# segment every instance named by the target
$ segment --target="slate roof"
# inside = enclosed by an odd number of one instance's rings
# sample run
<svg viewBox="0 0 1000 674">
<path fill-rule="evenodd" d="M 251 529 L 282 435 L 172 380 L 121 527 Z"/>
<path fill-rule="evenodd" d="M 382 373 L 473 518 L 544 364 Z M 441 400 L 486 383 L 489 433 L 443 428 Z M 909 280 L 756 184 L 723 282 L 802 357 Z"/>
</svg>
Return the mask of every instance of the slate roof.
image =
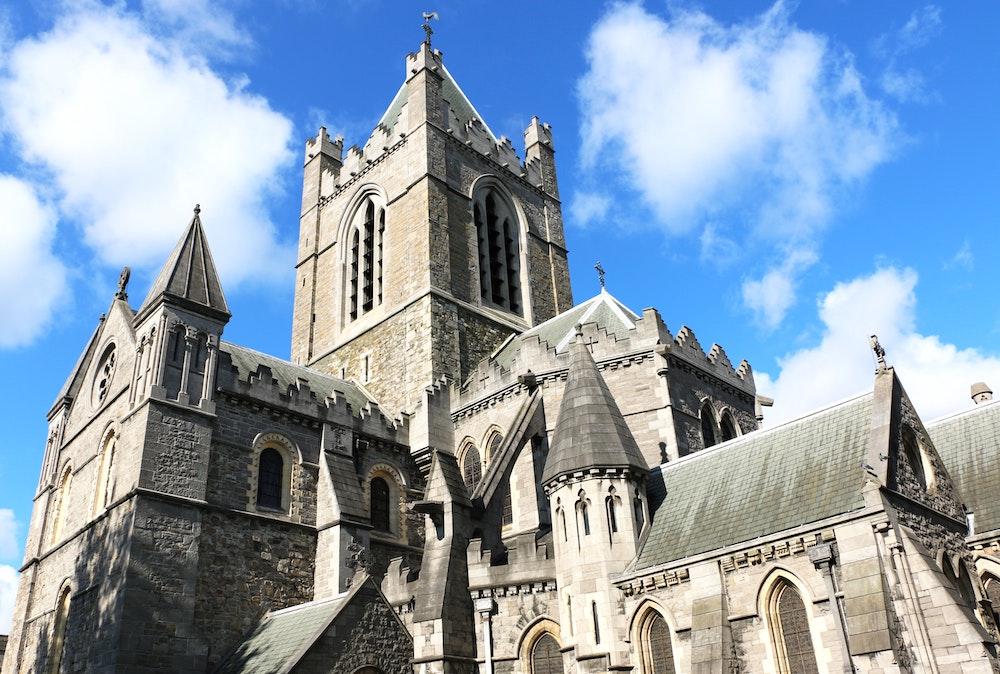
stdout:
<svg viewBox="0 0 1000 674">
<path fill-rule="evenodd" d="M 645 460 L 597 366 L 581 338 L 577 336 L 570 347 L 570 359 L 565 390 L 554 429 L 552 442 L 542 474 L 543 484 L 561 476 L 595 467 L 630 468 L 646 473 L 647 469 Z"/>
<path fill-rule="evenodd" d="M 439 73 L 442 77 L 442 97 L 448 104 L 459 121 L 465 126 L 474 119 L 479 120 L 490 138 L 494 143 L 498 142 L 497 138 L 489 128 L 484 120 L 461 89 L 442 62 Z M 405 81 L 398 91 L 392 102 L 379 121 L 379 125 L 384 126 L 391 134 L 408 99 L 408 85 Z"/>
<path fill-rule="evenodd" d="M 965 504 L 974 513 L 976 533 L 1000 529 L 1000 501 L 995 497 L 1000 491 L 1000 400 L 980 405 L 974 409 L 938 420 L 926 425 L 935 448 L 942 459 Z"/>
<path fill-rule="evenodd" d="M 230 314 L 200 219 L 200 207 L 195 206 L 194 216 L 152 286 L 138 313 L 143 314 L 161 295 L 192 304 L 199 310 L 207 309 L 216 315 L 228 318 Z"/>
<path fill-rule="evenodd" d="M 637 559 L 637 569 L 648 568 L 825 519 L 863 507 L 862 489 L 866 472 L 862 467 L 870 441 L 873 396 L 871 392 L 772 429 L 754 432 L 654 469 L 650 475 L 649 494 L 651 508 L 655 510 L 652 526 Z"/>
<path fill-rule="evenodd" d="M 532 328 L 506 344 L 491 359 L 506 370 L 510 369 L 515 358 L 525 340 L 535 336 L 558 352 L 565 352 L 575 333 L 575 326 L 579 324 L 593 323 L 619 339 L 625 338 L 635 327 L 635 323 L 640 317 L 602 288 L 600 294 Z"/>
<path fill-rule="evenodd" d="M 349 595 L 344 595 L 333 599 L 307 603 L 272 613 L 263 619 L 218 670 L 216 674 L 276 674 L 289 671 L 326 629 L 347 602 Z"/>
<path fill-rule="evenodd" d="M 257 371 L 260 365 L 268 367 L 281 392 L 286 392 L 289 386 L 296 386 L 299 379 L 305 380 L 320 402 L 329 397 L 341 397 L 346 399 L 355 412 L 376 401 L 354 383 L 321 372 L 307 367 L 296 365 L 284 360 L 241 346 L 221 340 L 220 351 L 229 354 L 239 380 L 246 381 L 249 375 Z"/>
</svg>

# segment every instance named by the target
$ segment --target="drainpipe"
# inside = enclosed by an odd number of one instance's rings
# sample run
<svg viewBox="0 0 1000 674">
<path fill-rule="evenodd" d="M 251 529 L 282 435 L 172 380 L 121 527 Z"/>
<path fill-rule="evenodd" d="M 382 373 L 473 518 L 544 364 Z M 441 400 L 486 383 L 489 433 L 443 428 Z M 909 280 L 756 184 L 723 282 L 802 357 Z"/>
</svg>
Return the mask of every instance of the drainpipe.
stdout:
<svg viewBox="0 0 1000 674">
<path fill-rule="evenodd" d="M 492 647 L 492 633 L 491 616 L 496 607 L 495 603 L 491 597 L 480 597 L 475 600 L 475 608 L 482 618 L 483 630 L 485 674 L 494 674 Z"/>
<path fill-rule="evenodd" d="M 838 636 L 841 645 L 843 664 L 843 670 L 845 674 L 855 674 L 855 669 L 849 649 L 845 624 L 846 620 L 844 608 L 836 584 L 836 579 L 832 569 L 835 563 L 834 552 L 831 544 L 817 544 L 809 549 L 809 558 L 816 568 L 821 571 L 831 603 L 835 606 L 836 618 L 835 622 Z"/>
</svg>

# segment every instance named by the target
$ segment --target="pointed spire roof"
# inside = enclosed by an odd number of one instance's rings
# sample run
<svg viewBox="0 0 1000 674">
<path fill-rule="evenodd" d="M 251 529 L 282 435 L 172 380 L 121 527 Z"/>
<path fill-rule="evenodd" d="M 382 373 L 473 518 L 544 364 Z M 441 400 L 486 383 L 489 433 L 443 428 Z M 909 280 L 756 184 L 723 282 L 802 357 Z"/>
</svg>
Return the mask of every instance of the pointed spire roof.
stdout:
<svg viewBox="0 0 1000 674">
<path fill-rule="evenodd" d="M 561 476 L 593 468 L 634 468 L 647 473 L 648 467 L 608 387 L 582 338 L 582 329 L 577 325 L 576 338 L 569 348 L 570 360 L 565 390 L 553 435 L 553 439 L 543 471 L 543 483 L 548 483 Z"/>
<path fill-rule="evenodd" d="M 225 321 L 231 316 L 200 219 L 200 205 L 194 207 L 194 215 L 186 230 L 154 282 L 139 312 L 140 316 L 150 310 L 153 304 L 160 298 L 169 299 L 197 312 L 208 313 Z"/>
</svg>

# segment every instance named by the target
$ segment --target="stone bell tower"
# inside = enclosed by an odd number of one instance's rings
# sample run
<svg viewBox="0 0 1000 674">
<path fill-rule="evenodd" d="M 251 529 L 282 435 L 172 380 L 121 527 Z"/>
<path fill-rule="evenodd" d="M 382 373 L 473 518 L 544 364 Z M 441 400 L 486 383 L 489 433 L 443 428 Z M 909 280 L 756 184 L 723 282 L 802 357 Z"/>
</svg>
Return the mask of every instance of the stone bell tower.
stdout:
<svg viewBox="0 0 1000 674">
<path fill-rule="evenodd" d="M 331 139 L 324 128 L 306 146 L 291 360 L 361 383 L 377 398 L 388 416 L 413 409 L 421 391 L 444 376 L 459 381 L 512 334 L 519 333 L 573 306 L 550 127 L 533 119 L 526 130 L 523 162 L 508 139 L 493 134 L 445 67 L 440 52 L 431 48 L 429 36 L 416 53 L 406 56 L 405 81 L 364 146 L 343 150 L 342 138 Z"/>
</svg>

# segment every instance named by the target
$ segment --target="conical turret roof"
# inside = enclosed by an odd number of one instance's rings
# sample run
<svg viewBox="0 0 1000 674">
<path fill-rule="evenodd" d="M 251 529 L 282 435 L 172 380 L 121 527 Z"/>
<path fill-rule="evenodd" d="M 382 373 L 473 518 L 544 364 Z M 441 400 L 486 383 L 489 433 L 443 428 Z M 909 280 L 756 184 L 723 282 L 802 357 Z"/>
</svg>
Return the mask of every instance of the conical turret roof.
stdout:
<svg viewBox="0 0 1000 674">
<path fill-rule="evenodd" d="M 200 219 L 200 206 L 196 206 L 192 220 L 155 281 L 138 313 L 142 316 L 160 297 L 185 305 L 192 310 L 210 314 L 225 321 L 231 316 Z"/>
<path fill-rule="evenodd" d="M 576 338 L 570 347 L 570 360 L 566 385 L 549 452 L 543 472 L 543 483 L 547 483 L 561 476 L 594 468 L 631 468 L 646 472 L 648 467 L 608 387 L 582 338 L 582 329 L 577 325 Z"/>
</svg>

